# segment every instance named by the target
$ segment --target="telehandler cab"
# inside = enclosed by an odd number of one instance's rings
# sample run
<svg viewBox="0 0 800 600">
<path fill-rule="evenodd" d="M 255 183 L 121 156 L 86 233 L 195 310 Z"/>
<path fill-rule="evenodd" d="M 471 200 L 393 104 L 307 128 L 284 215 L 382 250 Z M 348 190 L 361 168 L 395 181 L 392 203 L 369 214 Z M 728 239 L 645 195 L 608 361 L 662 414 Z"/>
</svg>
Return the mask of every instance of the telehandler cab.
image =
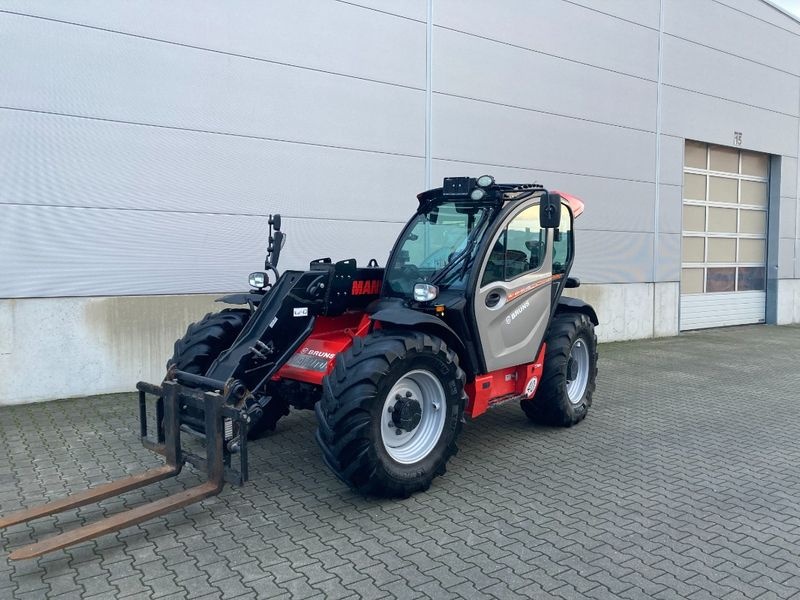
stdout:
<svg viewBox="0 0 800 600">
<path fill-rule="evenodd" d="M 251 291 L 219 299 L 233 306 L 204 316 L 177 341 L 162 384 L 138 383 L 141 440 L 145 446 L 165 456 L 165 465 L 0 519 L 0 528 L 67 510 L 177 475 L 186 461 L 207 473 L 207 482 L 174 495 L 111 516 L 12 552 L 10 559 L 30 558 L 136 524 L 219 492 L 225 481 L 241 484 L 247 480 L 247 440 L 273 428 L 290 407 L 315 409 L 318 421 L 316 437 L 325 462 L 340 479 L 363 494 L 402 497 L 427 488 L 453 455 L 465 415 L 473 419 L 499 403 L 516 399 L 531 421 L 569 427 L 586 417 L 595 387 L 597 358 L 594 309 L 582 301 L 561 296 L 564 288 L 577 287 L 580 281 L 569 276 L 574 256 L 573 220 L 583 212 L 583 202 L 569 195 L 549 192 L 538 184 L 497 184 L 491 176 L 446 178 L 442 187 L 418 194 L 419 207 L 396 241 L 385 269 L 373 262 L 358 268 L 354 259 L 335 262 L 327 258 L 311 261 L 308 271 L 276 271 L 284 238 L 279 215 L 270 218 L 269 247 L 264 271 L 250 274 Z M 203 457 L 181 446 L 181 433 L 197 436 L 206 444 Z M 149 435 L 146 393 L 154 397 L 155 424 Z"/>
</svg>

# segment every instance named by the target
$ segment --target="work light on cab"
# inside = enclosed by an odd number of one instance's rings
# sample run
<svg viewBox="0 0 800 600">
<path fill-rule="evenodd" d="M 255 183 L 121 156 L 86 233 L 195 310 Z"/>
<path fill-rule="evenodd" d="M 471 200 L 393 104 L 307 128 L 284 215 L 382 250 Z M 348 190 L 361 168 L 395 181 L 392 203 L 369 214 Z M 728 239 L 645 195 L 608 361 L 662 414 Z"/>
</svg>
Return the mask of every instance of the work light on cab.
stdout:
<svg viewBox="0 0 800 600">
<path fill-rule="evenodd" d="M 413 292 L 414 300 L 418 302 L 426 302 L 434 300 L 438 295 L 439 290 L 437 286 L 425 283 L 416 283 Z"/>
<path fill-rule="evenodd" d="M 251 287 L 255 289 L 263 289 L 266 285 L 267 277 L 265 272 L 254 272 L 250 274 L 248 280 Z"/>
</svg>

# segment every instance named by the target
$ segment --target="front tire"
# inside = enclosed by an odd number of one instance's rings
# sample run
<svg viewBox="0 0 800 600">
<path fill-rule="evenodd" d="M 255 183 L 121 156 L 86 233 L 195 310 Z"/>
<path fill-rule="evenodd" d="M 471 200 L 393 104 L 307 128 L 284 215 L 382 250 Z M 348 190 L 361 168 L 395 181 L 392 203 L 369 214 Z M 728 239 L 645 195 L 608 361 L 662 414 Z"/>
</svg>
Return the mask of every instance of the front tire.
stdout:
<svg viewBox="0 0 800 600">
<path fill-rule="evenodd" d="M 219 312 L 206 314 L 201 320 L 189 326 L 184 336 L 175 342 L 173 356 L 167 361 L 167 371 L 174 365 L 177 369 L 193 374 L 204 375 L 217 357 L 231 346 L 251 316 L 250 310 L 234 309 L 224 309 Z M 273 397 L 263 410 L 262 417 L 257 421 L 251 423 L 248 429 L 248 439 L 256 439 L 268 431 L 274 430 L 278 420 L 289 413 L 288 403 L 282 398 Z M 203 424 L 198 424 L 195 428 L 203 432 Z M 188 414 L 199 419 L 200 415 Z"/>
<path fill-rule="evenodd" d="M 569 427 L 584 419 L 592 403 L 592 397 L 596 386 L 597 364 L 597 341 L 592 322 L 586 315 L 579 313 L 562 313 L 556 315 L 551 324 L 546 340 L 546 350 L 542 380 L 533 399 L 521 401 L 521 407 L 530 420 L 539 424 Z"/>
<path fill-rule="evenodd" d="M 323 394 L 315 409 L 318 419 L 317 440 L 322 450 L 324 460 L 338 477 L 362 494 L 389 497 L 403 497 L 428 488 L 435 477 L 444 473 L 448 459 L 457 452 L 456 440 L 461 428 L 466 395 L 464 391 L 465 375 L 458 365 L 458 356 L 440 339 L 420 332 L 379 330 L 363 338 L 356 338 L 351 348 L 338 357 L 333 372 L 323 380 Z"/>
</svg>

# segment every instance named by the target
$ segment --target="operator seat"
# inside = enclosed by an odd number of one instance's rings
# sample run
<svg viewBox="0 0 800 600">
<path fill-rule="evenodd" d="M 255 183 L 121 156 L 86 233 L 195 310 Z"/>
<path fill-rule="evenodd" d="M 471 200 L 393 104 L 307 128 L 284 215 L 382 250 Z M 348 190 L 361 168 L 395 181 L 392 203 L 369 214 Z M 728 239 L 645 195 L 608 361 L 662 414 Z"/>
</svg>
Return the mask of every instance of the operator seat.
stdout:
<svg viewBox="0 0 800 600">
<path fill-rule="evenodd" d="M 541 266 L 545 253 L 545 242 L 529 240 L 525 242 L 526 247 L 530 252 L 530 269 L 537 269 Z"/>
<path fill-rule="evenodd" d="M 504 280 L 505 247 L 501 237 L 497 241 L 491 251 L 484 273 L 481 284 L 483 286 L 493 282 Z"/>
</svg>

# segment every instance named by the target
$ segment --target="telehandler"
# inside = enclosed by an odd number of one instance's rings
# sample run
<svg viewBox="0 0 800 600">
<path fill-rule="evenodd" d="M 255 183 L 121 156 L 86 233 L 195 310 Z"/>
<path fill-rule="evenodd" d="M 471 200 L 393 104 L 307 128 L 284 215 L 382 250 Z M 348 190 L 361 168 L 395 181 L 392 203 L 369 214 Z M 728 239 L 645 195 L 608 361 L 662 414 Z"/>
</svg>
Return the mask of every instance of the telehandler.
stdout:
<svg viewBox="0 0 800 600">
<path fill-rule="evenodd" d="M 466 417 L 475 418 L 500 403 L 517 400 L 528 419 L 548 425 L 571 426 L 584 419 L 591 404 L 597 370 L 596 313 L 588 303 L 561 295 L 564 289 L 577 287 L 581 282 L 569 276 L 575 253 L 573 222 L 583 211 L 583 202 L 568 194 L 552 192 L 537 184 L 499 184 L 490 176 L 445 178 L 442 187 L 419 193 L 417 210 L 398 237 L 384 269 L 373 260 L 363 268 L 352 259 L 333 262 L 328 257 L 311 261 L 308 271 L 276 271 L 285 238 L 279 214 L 270 218 L 269 245 L 264 271 L 250 274 L 250 292 L 220 298 L 231 307 L 204 316 L 177 341 L 162 384 L 137 383 L 142 444 L 166 457 L 162 466 L 0 519 L 1 528 L 101 500 L 178 474 L 186 462 L 207 473 L 207 481 L 190 489 L 111 516 L 12 552 L 10 559 L 29 558 L 128 527 L 220 492 L 225 481 L 241 485 L 248 479 L 248 441 L 271 429 L 292 407 L 316 410 L 318 425 L 316 437 L 324 461 L 338 478 L 363 494 L 402 498 L 427 488 L 457 450 L 456 441 Z M 182 434 L 198 437 L 205 444 L 205 454 L 198 455 L 181 446 Z"/>
</svg>

